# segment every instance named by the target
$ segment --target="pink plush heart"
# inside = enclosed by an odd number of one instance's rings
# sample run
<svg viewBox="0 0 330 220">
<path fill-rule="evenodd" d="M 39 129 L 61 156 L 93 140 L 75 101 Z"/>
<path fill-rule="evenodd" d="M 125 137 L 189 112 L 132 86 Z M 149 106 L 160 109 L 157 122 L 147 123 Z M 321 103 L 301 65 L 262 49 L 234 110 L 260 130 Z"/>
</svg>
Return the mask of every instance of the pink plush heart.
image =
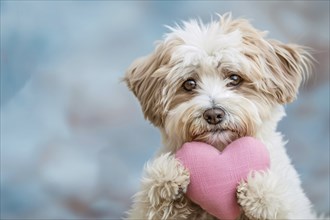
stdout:
<svg viewBox="0 0 330 220">
<path fill-rule="evenodd" d="M 236 197 L 236 188 L 239 182 L 247 177 L 251 170 L 266 170 L 270 164 L 269 153 L 265 146 L 259 141 L 251 137 L 243 137 L 233 142 L 229 145 L 221 152 L 209 145 L 201 142 L 192 142 L 186 143 L 177 151 L 176 156 L 190 172 L 190 183 L 187 190 L 187 196 L 193 201 L 201 206 L 205 210 L 211 214 L 221 219 L 236 219 L 240 212 Z"/>
</svg>

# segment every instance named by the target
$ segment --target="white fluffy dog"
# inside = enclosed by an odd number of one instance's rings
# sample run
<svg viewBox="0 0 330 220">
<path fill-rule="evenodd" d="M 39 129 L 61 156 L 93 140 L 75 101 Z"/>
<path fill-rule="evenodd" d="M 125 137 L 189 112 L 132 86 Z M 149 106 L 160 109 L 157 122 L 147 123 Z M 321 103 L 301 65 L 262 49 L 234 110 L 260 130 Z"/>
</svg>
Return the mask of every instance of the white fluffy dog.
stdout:
<svg viewBox="0 0 330 220">
<path fill-rule="evenodd" d="M 232 19 L 230 14 L 226 14 L 207 24 L 194 20 L 183 22 L 183 26 L 169 27 L 170 31 L 151 54 L 135 61 L 126 73 L 125 80 L 129 88 L 140 101 L 145 117 L 161 130 L 163 146 L 156 158 L 145 166 L 141 189 L 135 196 L 133 206 L 129 213 L 128 219 L 216 219 L 190 200 L 185 195 L 189 180 L 189 173 L 177 160 L 173 154 L 186 142 L 193 141 L 206 142 L 221 150 L 236 139 L 245 136 L 252 136 L 263 142 L 269 151 L 272 165 L 268 171 L 258 173 L 245 182 L 241 182 L 237 188 L 237 198 L 242 211 L 240 219 L 314 219 L 315 217 L 311 209 L 311 203 L 303 191 L 298 175 L 291 162 L 284 147 L 285 143 L 280 133 L 276 131 L 278 122 L 286 114 L 282 105 L 295 100 L 300 83 L 307 77 L 313 59 L 304 47 L 292 44 L 286 44 L 265 38 L 266 34 L 252 27 L 246 19 Z"/>
</svg>

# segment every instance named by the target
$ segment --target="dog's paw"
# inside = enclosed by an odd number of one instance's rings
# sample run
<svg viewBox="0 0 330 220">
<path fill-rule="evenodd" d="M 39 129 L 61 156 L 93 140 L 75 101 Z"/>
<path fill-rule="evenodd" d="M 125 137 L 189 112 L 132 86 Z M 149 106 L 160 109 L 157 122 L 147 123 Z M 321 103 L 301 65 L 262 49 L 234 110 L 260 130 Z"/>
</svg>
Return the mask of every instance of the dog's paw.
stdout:
<svg viewBox="0 0 330 220">
<path fill-rule="evenodd" d="M 157 200 L 152 202 L 158 205 L 159 202 L 164 201 L 173 201 L 178 200 L 183 197 L 187 190 L 187 187 L 189 183 L 189 175 L 188 178 L 183 178 L 188 176 L 184 175 L 184 177 L 180 177 L 181 178 L 176 179 L 161 181 L 157 181 L 150 189 L 148 193 L 149 198 L 152 200 Z"/>
<path fill-rule="evenodd" d="M 282 200 L 285 187 L 280 184 L 276 177 L 269 172 L 253 172 L 248 176 L 247 181 L 241 181 L 237 188 L 237 197 L 239 205 L 241 206 L 243 210 L 245 215 L 250 219 L 280 219 L 285 218 L 285 209 L 284 204 Z"/>
<path fill-rule="evenodd" d="M 187 190 L 187 187 L 190 181 L 190 176 L 188 170 L 172 155 L 168 154 L 164 154 L 157 158 L 152 162 L 147 164 L 145 168 L 146 175 L 143 181 L 148 188 L 148 196 L 150 203 L 154 206 L 158 206 L 162 203 L 167 202 L 172 202 L 178 200 L 183 197 Z"/>
</svg>

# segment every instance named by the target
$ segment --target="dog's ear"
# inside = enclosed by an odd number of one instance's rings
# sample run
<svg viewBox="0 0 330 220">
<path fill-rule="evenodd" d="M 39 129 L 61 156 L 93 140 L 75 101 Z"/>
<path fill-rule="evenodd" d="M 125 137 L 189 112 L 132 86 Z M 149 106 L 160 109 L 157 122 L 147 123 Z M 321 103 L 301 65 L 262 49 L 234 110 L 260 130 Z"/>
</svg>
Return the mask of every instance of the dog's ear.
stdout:
<svg viewBox="0 0 330 220">
<path fill-rule="evenodd" d="M 297 96 L 299 87 L 302 82 L 309 77 L 312 65 L 314 60 L 308 51 L 308 48 L 303 47 L 298 45 L 290 44 L 284 44 L 278 41 L 273 40 L 269 40 L 270 45 L 271 47 L 270 52 L 271 54 L 266 55 L 266 61 L 270 71 L 271 71 L 272 77 L 269 79 L 273 85 L 270 86 L 276 89 L 273 94 L 279 103 L 284 104 L 292 102 Z"/>
<path fill-rule="evenodd" d="M 165 83 L 165 79 L 168 69 L 167 65 L 170 60 L 170 48 L 166 46 L 162 41 L 157 46 L 154 52 L 149 55 L 145 57 L 140 58 L 133 62 L 127 71 L 124 80 L 128 87 L 134 94 L 138 99 L 140 103 L 145 117 L 149 120 L 156 126 L 161 126 L 164 121 L 164 104 L 162 101 L 164 94 L 162 94 Z"/>
</svg>

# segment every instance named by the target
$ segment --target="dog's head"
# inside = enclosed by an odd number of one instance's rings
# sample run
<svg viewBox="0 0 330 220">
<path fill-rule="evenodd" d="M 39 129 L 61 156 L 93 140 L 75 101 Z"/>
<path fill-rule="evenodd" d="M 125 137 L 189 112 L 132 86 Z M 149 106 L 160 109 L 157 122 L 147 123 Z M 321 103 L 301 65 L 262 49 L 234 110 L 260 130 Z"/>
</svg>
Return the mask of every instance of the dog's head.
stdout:
<svg viewBox="0 0 330 220">
<path fill-rule="evenodd" d="M 175 150 L 185 142 L 194 140 L 209 143 L 220 149 L 222 149 L 232 141 L 243 136 L 255 136 L 262 124 L 272 119 L 278 106 L 293 101 L 297 94 L 299 85 L 307 77 L 312 58 L 303 47 L 291 44 L 286 44 L 273 40 L 265 39 L 265 33 L 253 28 L 247 21 L 242 19 L 232 20 L 230 13 L 220 17 L 218 21 L 212 21 L 206 25 L 194 20 L 183 23 L 183 27 L 169 28 L 171 32 L 166 35 L 164 40 L 159 42 L 154 52 L 147 56 L 139 59 L 134 62 L 126 73 L 125 80 L 130 89 L 140 101 L 145 117 L 162 130 L 164 138 L 171 142 L 171 150 Z"/>
</svg>

